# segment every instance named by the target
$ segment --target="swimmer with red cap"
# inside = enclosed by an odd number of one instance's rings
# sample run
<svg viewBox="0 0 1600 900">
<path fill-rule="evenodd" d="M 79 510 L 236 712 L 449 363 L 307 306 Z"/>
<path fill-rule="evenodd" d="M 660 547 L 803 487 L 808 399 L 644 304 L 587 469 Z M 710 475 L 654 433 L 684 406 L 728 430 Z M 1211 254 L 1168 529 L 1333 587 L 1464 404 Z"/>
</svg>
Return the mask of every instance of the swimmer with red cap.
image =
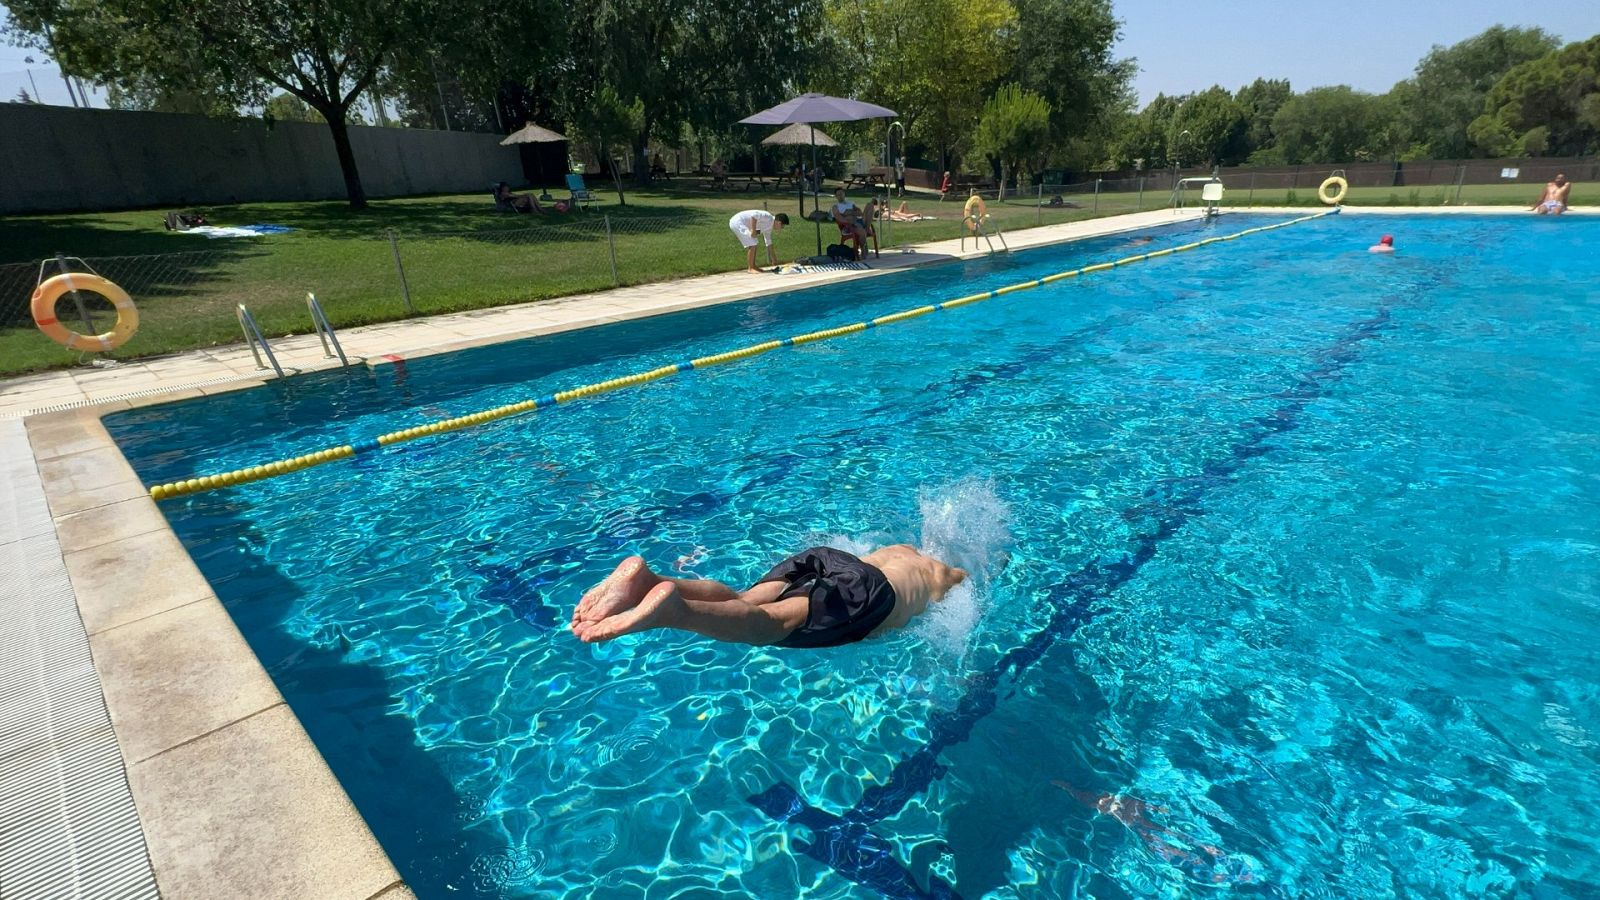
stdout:
<svg viewBox="0 0 1600 900">
<path fill-rule="evenodd" d="M 1391 254 L 1395 252 L 1393 244 L 1394 242 L 1392 235 L 1386 234 L 1381 237 L 1379 242 L 1369 248 L 1369 253 L 1374 253 Z"/>
</svg>

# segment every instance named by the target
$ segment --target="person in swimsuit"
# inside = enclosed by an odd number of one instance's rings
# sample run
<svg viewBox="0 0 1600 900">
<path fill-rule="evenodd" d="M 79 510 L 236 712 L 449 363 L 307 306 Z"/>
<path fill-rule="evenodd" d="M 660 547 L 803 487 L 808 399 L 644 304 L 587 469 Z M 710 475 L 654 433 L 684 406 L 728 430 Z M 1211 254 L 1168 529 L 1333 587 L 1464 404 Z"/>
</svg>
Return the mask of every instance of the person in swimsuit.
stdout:
<svg viewBox="0 0 1600 900">
<path fill-rule="evenodd" d="M 745 592 L 738 592 L 717 581 L 663 577 L 651 571 L 643 559 L 635 555 L 623 560 L 611 575 L 584 595 L 573 614 L 570 628 L 581 641 L 595 643 L 658 628 L 677 629 L 728 642 L 796 648 L 822 648 L 844 645 L 902 626 L 967 578 L 967 573 L 902 544 L 885 547 L 861 557 L 827 547 L 814 547 L 783 560 Z"/>
<path fill-rule="evenodd" d="M 1201 883 L 1252 883 L 1258 881 L 1258 875 L 1247 859 L 1227 853 L 1216 847 L 1194 839 L 1159 824 L 1150 817 L 1154 813 L 1167 813 L 1165 807 L 1153 807 L 1141 799 L 1125 795 L 1087 791 L 1060 780 L 1052 780 L 1052 784 L 1067 792 L 1083 805 L 1122 824 L 1139 837 L 1149 849 L 1166 862 L 1177 867 Z"/>
<path fill-rule="evenodd" d="M 1564 174 L 1558 173 L 1551 182 L 1547 183 L 1540 199 L 1531 209 L 1540 215 L 1549 214 L 1559 215 L 1568 209 L 1568 202 L 1570 195 L 1571 185 L 1565 178 Z"/>
<path fill-rule="evenodd" d="M 1395 252 L 1393 235 L 1383 234 L 1378 243 L 1369 247 L 1367 252 L 1378 254 L 1392 254 Z"/>
</svg>

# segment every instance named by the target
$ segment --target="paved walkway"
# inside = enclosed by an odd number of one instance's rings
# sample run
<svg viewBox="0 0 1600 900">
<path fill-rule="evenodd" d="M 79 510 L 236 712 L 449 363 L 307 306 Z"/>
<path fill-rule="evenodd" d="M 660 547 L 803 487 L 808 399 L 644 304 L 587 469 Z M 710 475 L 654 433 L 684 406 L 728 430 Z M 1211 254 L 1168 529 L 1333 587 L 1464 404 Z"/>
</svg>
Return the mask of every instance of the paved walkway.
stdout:
<svg viewBox="0 0 1600 900">
<path fill-rule="evenodd" d="M 916 265 L 984 255 L 988 251 L 955 240 L 919 245 L 911 252 L 887 252 L 866 271 L 827 271 L 788 275 L 729 273 L 628 287 L 556 299 L 462 313 L 415 318 L 340 331 L 339 339 L 348 358 L 379 362 L 389 355 L 409 358 L 738 300 L 769 293 L 876 275 Z M 251 387 L 274 374 L 258 367 L 249 349 L 241 344 L 128 361 L 105 368 L 86 366 L 0 381 L 0 420 L 94 403 L 157 396 L 164 401 Z M 1005 237 L 1012 250 L 1196 218 L 1198 212 L 1161 210 L 1024 230 Z M 273 339 L 271 348 L 287 374 L 331 368 L 339 362 L 327 359 L 315 334 Z"/>
</svg>

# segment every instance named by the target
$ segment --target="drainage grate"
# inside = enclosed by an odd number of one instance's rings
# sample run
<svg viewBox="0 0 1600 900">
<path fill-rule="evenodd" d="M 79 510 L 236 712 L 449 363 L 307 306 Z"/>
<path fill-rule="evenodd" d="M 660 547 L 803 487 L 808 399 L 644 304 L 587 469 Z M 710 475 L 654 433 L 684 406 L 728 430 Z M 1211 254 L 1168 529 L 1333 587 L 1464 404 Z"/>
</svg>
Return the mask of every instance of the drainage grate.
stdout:
<svg viewBox="0 0 1600 900">
<path fill-rule="evenodd" d="M 123 762 L 106 708 L 26 433 L 21 421 L 0 422 L 0 574 L 0 897 L 10 900 L 58 898 L 157 898 L 158 894 Z"/>
</svg>

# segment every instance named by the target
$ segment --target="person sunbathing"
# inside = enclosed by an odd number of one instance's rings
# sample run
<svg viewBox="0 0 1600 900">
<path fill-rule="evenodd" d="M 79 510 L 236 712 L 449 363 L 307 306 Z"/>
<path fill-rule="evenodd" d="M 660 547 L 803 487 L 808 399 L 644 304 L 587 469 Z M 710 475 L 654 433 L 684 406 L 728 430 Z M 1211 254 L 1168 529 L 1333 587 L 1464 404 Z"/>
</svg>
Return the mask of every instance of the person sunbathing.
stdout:
<svg viewBox="0 0 1600 900">
<path fill-rule="evenodd" d="M 887 211 L 887 217 L 891 220 L 897 222 L 912 222 L 937 219 L 933 216 L 926 216 L 913 213 L 909 210 L 907 201 L 902 200 L 898 207 Z"/>
<path fill-rule="evenodd" d="M 1540 215 L 1549 214 L 1560 215 L 1568 209 L 1571 185 L 1566 179 L 1564 174 L 1558 173 L 1551 182 L 1546 185 L 1544 191 L 1539 200 L 1531 209 Z"/>
<path fill-rule="evenodd" d="M 679 579 L 656 575 L 638 555 L 623 560 L 612 574 L 584 595 L 574 611 L 570 629 L 584 643 L 595 643 L 663 627 L 686 631 L 727 642 L 812 649 L 845 645 L 903 626 L 967 578 L 967 573 L 902 544 L 884 547 L 861 557 L 827 547 L 814 547 L 781 561 L 746 591 L 738 592 L 720 582 L 698 579 Z"/>
<path fill-rule="evenodd" d="M 507 183 L 502 181 L 496 185 L 494 196 L 497 206 L 517 212 L 531 212 L 544 213 L 543 209 L 532 195 L 521 195 L 512 193 Z"/>
</svg>

